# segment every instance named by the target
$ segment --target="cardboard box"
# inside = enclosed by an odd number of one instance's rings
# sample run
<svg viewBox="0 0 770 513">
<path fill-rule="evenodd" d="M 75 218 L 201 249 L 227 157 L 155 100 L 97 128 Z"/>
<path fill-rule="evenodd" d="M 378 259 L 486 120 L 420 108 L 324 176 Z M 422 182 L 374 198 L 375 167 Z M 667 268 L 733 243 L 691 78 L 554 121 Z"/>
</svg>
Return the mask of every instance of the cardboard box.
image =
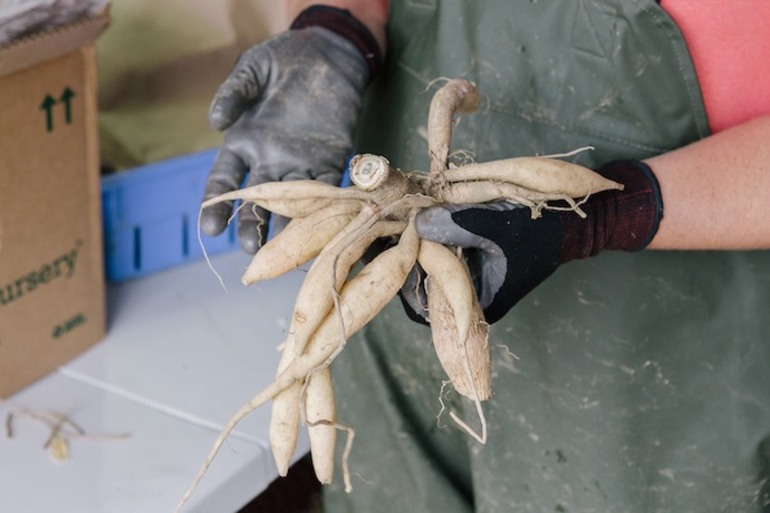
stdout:
<svg viewBox="0 0 770 513">
<path fill-rule="evenodd" d="M 94 41 L 109 24 L 109 12 L 53 31 L 28 37 L 0 48 L 0 397 L 6 397 L 61 365 L 101 339 L 105 331 L 105 300 L 100 202 L 96 64 Z"/>
</svg>

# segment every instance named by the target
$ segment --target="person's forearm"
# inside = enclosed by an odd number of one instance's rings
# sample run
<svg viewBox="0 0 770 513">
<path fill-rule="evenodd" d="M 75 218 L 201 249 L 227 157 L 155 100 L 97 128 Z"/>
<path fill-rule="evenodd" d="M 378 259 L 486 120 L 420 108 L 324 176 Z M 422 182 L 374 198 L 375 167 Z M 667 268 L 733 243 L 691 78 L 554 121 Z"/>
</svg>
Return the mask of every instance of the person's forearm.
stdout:
<svg viewBox="0 0 770 513">
<path fill-rule="evenodd" d="M 671 152 L 647 160 L 660 183 L 664 207 L 664 216 L 657 233 L 649 246 L 650 249 L 770 249 L 770 143 L 770 116 L 765 116 L 735 127 Z"/>
<path fill-rule="evenodd" d="M 386 50 L 386 42 L 385 27 L 387 19 L 388 0 L 329 0 L 325 1 L 311 0 L 284 0 L 288 23 L 289 23 L 302 11 L 312 5 L 319 4 L 332 6 L 348 10 L 371 31 L 378 43 L 383 55 Z"/>
</svg>

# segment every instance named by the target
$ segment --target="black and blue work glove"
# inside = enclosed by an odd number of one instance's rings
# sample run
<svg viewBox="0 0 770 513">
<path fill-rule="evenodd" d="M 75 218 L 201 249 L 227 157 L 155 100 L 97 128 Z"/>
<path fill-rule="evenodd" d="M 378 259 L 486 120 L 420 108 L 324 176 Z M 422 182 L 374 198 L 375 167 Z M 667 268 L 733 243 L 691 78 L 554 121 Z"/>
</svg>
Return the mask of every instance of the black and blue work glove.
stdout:
<svg viewBox="0 0 770 513">
<path fill-rule="evenodd" d="M 209 123 L 213 129 L 226 131 L 223 143 L 207 180 L 203 200 L 240 188 L 271 181 L 314 179 L 337 185 L 353 145 L 352 136 L 363 92 L 381 60 L 378 45 L 370 31 L 347 11 L 327 6 L 314 6 L 302 12 L 292 24 L 291 29 L 252 47 L 243 53 L 215 96 L 209 114 Z M 245 252 L 256 253 L 267 233 L 269 213 L 250 206 L 239 211 L 238 238 Z M 216 235 L 224 231 L 232 214 L 233 203 L 223 203 L 202 211 L 201 228 L 208 235 Z M 287 220 L 274 219 L 274 228 L 277 232 Z"/>
<path fill-rule="evenodd" d="M 564 263 L 598 254 L 605 249 L 636 251 L 645 248 L 655 235 L 663 215 L 663 206 L 659 185 L 652 170 L 639 160 L 613 161 L 597 170 L 599 174 L 624 185 L 624 190 L 605 191 L 593 195 L 579 207 L 587 214 L 585 219 L 570 211 L 543 210 L 540 218 L 532 219 L 530 208 L 521 205 L 505 202 L 483 205 L 449 205 L 430 208 L 417 215 L 416 228 L 422 238 L 447 245 L 463 248 L 487 322 L 494 323 L 502 317 L 520 300 Z M 414 271 L 400 293 L 408 315 L 414 320 L 423 323 L 428 316 L 423 288 L 419 286 L 419 274 Z"/>
</svg>

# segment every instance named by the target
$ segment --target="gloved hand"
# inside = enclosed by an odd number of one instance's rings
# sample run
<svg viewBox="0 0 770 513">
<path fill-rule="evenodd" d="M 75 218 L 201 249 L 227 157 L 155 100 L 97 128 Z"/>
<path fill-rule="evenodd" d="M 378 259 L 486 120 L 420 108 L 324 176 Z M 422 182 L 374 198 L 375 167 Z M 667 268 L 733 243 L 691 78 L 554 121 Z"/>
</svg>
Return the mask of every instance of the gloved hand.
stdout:
<svg viewBox="0 0 770 513">
<path fill-rule="evenodd" d="M 500 319 L 521 299 L 555 271 L 560 265 L 573 260 L 595 255 L 606 249 L 636 251 L 645 248 L 655 235 L 663 215 L 663 206 L 659 186 L 652 170 L 640 161 L 627 160 L 611 162 L 599 169 L 598 173 L 625 186 L 623 191 L 604 191 L 591 196 L 581 207 L 588 216 L 584 219 L 570 211 L 543 210 L 542 217 L 532 220 L 529 207 L 506 202 L 484 205 L 451 205 L 434 207 L 421 212 L 416 219 L 416 228 L 423 239 L 463 248 L 487 322 L 493 323 Z M 414 271 L 400 293 L 407 314 L 414 320 L 424 323 L 427 316 L 426 303 L 418 272 Z"/>
<path fill-rule="evenodd" d="M 213 129 L 226 130 L 223 144 L 207 180 L 203 200 L 240 188 L 271 181 L 314 179 L 333 184 L 339 184 L 342 170 L 352 150 L 352 135 L 363 92 L 380 59 L 377 43 L 369 31 L 347 11 L 325 6 L 314 6 L 302 12 L 294 22 L 291 29 L 249 49 L 241 55 L 234 68 L 215 96 L 209 112 L 209 123 Z M 239 211 L 238 238 L 244 250 L 254 254 L 263 242 L 268 228 L 268 212 L 248 206 Z M 233 203 L 225 203 L 203 210 L 201 217 L 201 229 L 208 235 L 216 235 L 224 230 L 232 213 Z M 274 229 L 279 230 L 286 220 L 275 219 Z"/>
</svg>

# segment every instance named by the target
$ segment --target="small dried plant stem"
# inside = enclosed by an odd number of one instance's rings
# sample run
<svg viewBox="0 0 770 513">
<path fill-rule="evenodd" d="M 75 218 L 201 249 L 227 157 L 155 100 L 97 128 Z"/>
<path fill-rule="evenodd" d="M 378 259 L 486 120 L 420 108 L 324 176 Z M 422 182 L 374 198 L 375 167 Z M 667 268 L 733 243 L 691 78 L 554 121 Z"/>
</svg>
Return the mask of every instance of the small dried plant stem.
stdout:
<svg viewBox="0 0 770 513">
<path fill-rule="evenodd" d="M 53 431 L 60 432 L 65 426 L 69 426 L 74 432 L 74 436 L 85 436 L 86 432 L 83 428 L 73 421 L 70 417 L 65 414 L 53 411 L 31 410 L 24 410 L 19 413 L 25 416 L 44 423 Z"/>
<path fill-rule="evenodd" d="M 17 416 L 23 416 L 44 423 L 50 430 L 49 434 L 44 442 L 42 448 L 50 451 L 52 456 L 58 460 L 64 460 L 68 458 L 69 452 L 68 448 L 70 440 L 109 440 L 124 439 L 129 437 L 129 433 L 103 434 L 90 434 L 66 414 L 54 411 L 25 409 L 17 412 L 9 412 L 6 417 L 5 426 L 6 436 L 11 439 L 14 435 L 14 421 Z"/>
</svg>

